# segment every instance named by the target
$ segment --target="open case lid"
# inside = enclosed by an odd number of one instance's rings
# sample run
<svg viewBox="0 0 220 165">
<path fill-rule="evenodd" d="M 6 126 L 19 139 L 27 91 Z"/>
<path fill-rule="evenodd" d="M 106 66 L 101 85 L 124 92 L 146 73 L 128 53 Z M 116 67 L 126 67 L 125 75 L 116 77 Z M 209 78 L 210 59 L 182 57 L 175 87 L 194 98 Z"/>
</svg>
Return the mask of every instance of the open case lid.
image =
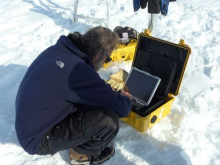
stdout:
<svg viewBox="0 0 220 165">
<path fill-rule="evenodd" d="M 176 44 L 152 37 L 146 34 L 140 33 L 139 35 L 135 53 L 132 66 L 156 76 L 161 78 L 161 82 L 157 90 L 156 95 L 160 95 L 167 96 L 169 93 L 174 95 L 178 95 L 180 86 L 182 81 L 185 70 L 191 50 L 189 46 L 185 44 L 183 40 L 180 40 L 180 44 Z"/>
</svg>

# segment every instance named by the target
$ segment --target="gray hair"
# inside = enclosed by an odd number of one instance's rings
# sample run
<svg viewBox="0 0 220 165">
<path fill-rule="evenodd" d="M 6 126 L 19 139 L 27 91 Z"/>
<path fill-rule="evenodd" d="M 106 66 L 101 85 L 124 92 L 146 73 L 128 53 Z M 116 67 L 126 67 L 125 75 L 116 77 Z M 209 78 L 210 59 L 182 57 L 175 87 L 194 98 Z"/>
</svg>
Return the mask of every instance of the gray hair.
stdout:
<svg viewBox="0 0 220 165">
<path fill-rule="evenodd" d="M 88 30 L 85 34 L 80 37 L 83 42 L 87 48 L 88 50 L 88 54 L 92 60 L 96 57 L 97 55 L 99 60 L 103 60 L 106 56 L 106 54 L 113 51 L 117 46 L 119 42 L 119 36 L 115 33 L 110 30 L 110 29 L 103 27 L 99 26 Z"/>
</svg>

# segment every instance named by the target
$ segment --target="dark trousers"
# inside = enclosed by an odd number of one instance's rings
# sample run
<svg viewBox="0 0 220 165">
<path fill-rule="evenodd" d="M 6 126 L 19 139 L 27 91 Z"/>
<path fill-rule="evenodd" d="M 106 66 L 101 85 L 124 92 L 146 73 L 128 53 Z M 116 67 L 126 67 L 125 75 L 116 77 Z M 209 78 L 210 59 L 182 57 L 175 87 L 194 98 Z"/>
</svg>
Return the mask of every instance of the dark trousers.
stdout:
<svg viewBox="0 0 220 165">
<path fill-rule="evenodd" d="M 88 106 L 82 106 L 78 111 L 73 113 L 69 115 L 63 120 L 54 126 L 50 131 L 45 134 L 43 138 L 42 143 L 37 154 L 41 155 L 52 154 L 62 150 L 65 150 L 71 148 L 75 151 L 80 154 L 87 155 L 98 155 L 100 151 L 102 151 L 113 139 L 117 135 L 119 128 L 119 120 L 117 115 L 114 110 L 106 108 L 100 108 Z"/>
</svg>

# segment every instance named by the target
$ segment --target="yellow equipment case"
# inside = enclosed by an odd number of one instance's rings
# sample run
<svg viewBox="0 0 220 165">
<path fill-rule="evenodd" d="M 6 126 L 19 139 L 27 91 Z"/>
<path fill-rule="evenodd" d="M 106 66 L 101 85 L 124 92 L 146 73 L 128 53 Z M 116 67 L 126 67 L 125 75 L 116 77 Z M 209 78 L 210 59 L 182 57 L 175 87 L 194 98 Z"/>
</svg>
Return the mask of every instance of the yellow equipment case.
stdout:
<svg viewBox="0 0 220 165">
<path fill-rule="evenodd" d="M 138 42 L 136 48 L 133 61 L 132 66 L 149 73 L 162 79 L 155 94 L 149 105 L 143 108 L 140 108 L 133 106 L 128 116 L 120 119 L 130 125 L 141 133 L 145 131 L 170 113 L 172 102 L 176 99 L 173 97 L 178 95 L 180 86 L 184 75 L 185 70 L 191 50 L 189 46 L 184 43 L 184 40 L 180 40 L 180 44 L 176 44 L 159 39 L 152 37 L 146 33 L 140 33 L 138 38 Z M 146 86 L 147 89 L 147 83 Z"/>
<path fill-rule="evenodd" d="M 119 45 L 116 50 L 113 51 L 111 55 L 112 60 L 110 61 L 113 62 L 119 61 L 126 62 L 131 62 L 133 59 L 135 51 L 135 48 L 137 43 L 136 41 L 132 41 L 126 45 L 123 44 L 119 44 Z M 106 64 L 106 63 L 102 66 L 105 68 L 106 68 L 111 64 L 109 63 Z"/>
</svg>

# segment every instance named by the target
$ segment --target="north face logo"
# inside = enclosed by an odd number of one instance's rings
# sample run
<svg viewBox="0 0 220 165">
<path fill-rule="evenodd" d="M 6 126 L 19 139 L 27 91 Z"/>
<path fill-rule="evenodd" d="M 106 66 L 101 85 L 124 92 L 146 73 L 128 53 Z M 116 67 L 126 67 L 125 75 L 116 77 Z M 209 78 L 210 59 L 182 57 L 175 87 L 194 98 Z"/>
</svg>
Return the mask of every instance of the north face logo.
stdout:
<svg viewBox="0 0 220 165">
<path fill-rule="evenodd" d="M 65 67 L 64 66 L 64 63 L 61 61 L 56 61 L 56 64 L 61 68 Z"/>
</svg>

